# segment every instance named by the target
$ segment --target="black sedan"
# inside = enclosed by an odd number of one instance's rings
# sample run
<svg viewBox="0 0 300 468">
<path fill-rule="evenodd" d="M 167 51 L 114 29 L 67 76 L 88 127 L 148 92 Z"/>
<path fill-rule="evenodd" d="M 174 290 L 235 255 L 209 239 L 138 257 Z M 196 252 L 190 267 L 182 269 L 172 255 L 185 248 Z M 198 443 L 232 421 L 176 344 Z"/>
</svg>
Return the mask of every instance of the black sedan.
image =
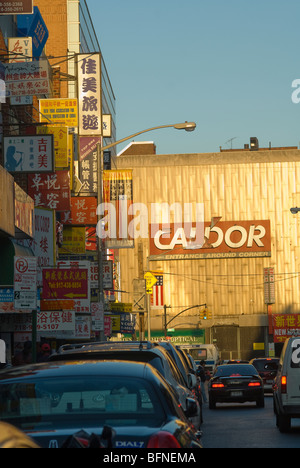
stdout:
<svg viewBox="0 0 300 468">
<path fill-rule="evenodd" d="M 253 365 L 245 364 L 236 364 L 228 365 L 229 364 L 218 366 L 212 378 L 209 382 L 208 390 L 209 394 L 209 409 L 215 409 L 217 403 L 238 403 L 251 402 L 255 401 L 258 407 L 264 407 L 264 391 L 263 382 L 258 372 Z"/>
<path fill-rule="evenodd" d="M 196 432 L 179 405 L 170 386 L 150 364 L 114 361 L 90 361 L 70 362 L 62 361 L 29 365 L 10 369 L 0 372 L 0 420 L 10 423 L 23 431 L 41 447 L 60 448 L 70 436 L 84 431 L 88 434 L 102 435 L 104 429 L 110 428 L 112 436 L 109 446 L 115 448 L 201 448 Z M 192 412 L 196 410 L 194 402 L 192 399 L 188 411 Z"/>
</svg>

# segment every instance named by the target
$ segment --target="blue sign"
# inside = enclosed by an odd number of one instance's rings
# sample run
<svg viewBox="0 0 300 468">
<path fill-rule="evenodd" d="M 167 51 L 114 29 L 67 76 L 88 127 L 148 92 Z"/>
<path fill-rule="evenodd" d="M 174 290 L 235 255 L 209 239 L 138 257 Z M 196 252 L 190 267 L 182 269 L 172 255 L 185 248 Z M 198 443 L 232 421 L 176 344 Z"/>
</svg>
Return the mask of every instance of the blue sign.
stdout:
<svg viewBox="0 0 300 468">
<path fill-rule="evenodd" d="M 33 14 L 27 15 L 17 15 L 17 21 L 18 33 L 19 37 L 32 37 L 32 52 L 34 58 L 39 58 L 41 55 L 49 36 L 48 30 L 41 14 L 37 6 L 34 6 L 34 10 Z"/>
<path fill-rule="evenodd" d="M 0 291 L 0 302 L 14 302 L 14 292 L 13 288 L 1 288 Z"/>
</svg>

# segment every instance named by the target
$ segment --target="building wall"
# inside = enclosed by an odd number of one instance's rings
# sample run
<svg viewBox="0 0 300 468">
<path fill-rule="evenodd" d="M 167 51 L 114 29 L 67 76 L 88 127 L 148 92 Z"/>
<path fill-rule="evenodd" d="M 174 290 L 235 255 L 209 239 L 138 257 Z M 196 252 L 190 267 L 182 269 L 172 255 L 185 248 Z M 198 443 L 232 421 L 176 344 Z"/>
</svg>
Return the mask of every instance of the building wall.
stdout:
<svg viewBox="0 0 300 468">
<path fill-rule="evenodd" d="M 46 0 L 36 0 L 35 3 L 39 8 L 47 26 L 49 33 L 49 37 L 46 47 L 46 54 L 55 57 L 49 60 L 50 64 L 58 68 L 61 74 L 60 79 L 60 97 L 77 97 L 77 92 L 76 80 L 71 77 L 76 77 L 76 64 L 74 59 L 67 58 L 75 54 L 82 53 L 97 52 L 101 52 L 100 47 L 86 0 L 55 0 L 50 2 Z M 116 140 L 116 115 L 115 98 L 108 72 L 106 68 L 104 59 L 101 53 L 102 95 L 102 110 L 103 114 L 112 114 L 112 139 L 106 140 L 105 138 L 103 144 L 106 145 Z M 115 148 L 112 148 L 112 154 L 116 153 Z"/>
<path fill-rule="evenodd" d="M 60 68 L 61 72 L 68 73 L 68 63 L 65 59 L 67 54 L 68 47 L 67 8 L 67 0 L 51 0 L 51 2 L 44 0 L 36 0 L 35 4 L 39 9 L 47 26 L 49 32 L 49 36 L 46 47 L 46 54 L 55 57 L 49 60 L 51 66 L 55 65 Z M 67 82 L 63 81 L 61 84 L 60 97 L 68 97 L 68 89 Z"/>
<path fill-rule="evenodd" d="M 276 303 L 271 307 L 274 314 L 286 311 L 297 312 L 300 308 L 299 285 L 300 241 L 300 218 L 290 212 L 291 207 L 300 205 L 300 150 L 281 151 L 268 151 L 173 155 L 123 156 L 116 158 L 117 168 L 133 168 L 133 184 L 134 202 L 145 203 L 150 213 L 150 203 L 204 203 L 204 219 L 209 222 L 213 216 L 222 216 L 222 221 L 271 220 L 271 257 L 152 261 L 150 265 L 151 269 L 164 271 L 164 301 L 166 305 L 171 305 L 173 309 L 168 309 L 168 320 L 177 314 L 180 310 L 196 304 L 206 303 L 212 314 L 212 320 L 204 322 L 199 319 L 197 310 L 184 313 L 172 323 L 184 327 L 187 323 L 200 328 L 221 325 L 246 327 L 251 326 L 267 326 L 267 307 L 264 301 L 264 285 L 263 268 L 268 267 L 275 267 L 275 291 Z M 132 302 L 132 280 L 138 276 L 138 240 L 134 250 L 120 250 L 122 290 L 130 292 L 122 297 L 123 302 Z M 152 325 L 154 329 L 162 326 L 162 311 L 152 310 Z M 149 240 L 143 240 L 143 263 L 146 270 L 146 259 L 149 254 Z"/>
</svg>

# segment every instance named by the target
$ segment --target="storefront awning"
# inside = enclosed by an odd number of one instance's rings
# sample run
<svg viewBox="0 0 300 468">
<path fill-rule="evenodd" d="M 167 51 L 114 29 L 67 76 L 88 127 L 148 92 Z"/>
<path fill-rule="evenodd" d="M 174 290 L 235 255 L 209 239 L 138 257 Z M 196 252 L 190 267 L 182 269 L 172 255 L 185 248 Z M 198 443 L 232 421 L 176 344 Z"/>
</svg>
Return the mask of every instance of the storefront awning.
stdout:
<svg viewBox="0 0 300 468">
<path fill-rule="evenodd" d="M 17 244 L 15 240 L 10 238 L 0 238 L 0 286 L 14 286 L 14 256 L 34 256 L 30 248 L 25 247 Z"/>
</svg>

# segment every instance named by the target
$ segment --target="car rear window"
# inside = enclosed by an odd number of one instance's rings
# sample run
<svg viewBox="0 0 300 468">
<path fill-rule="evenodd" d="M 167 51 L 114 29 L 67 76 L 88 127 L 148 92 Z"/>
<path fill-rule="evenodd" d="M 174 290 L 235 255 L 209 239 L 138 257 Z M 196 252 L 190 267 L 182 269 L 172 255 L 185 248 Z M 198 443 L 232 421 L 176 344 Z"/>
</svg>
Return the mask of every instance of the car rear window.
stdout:
<svg viewBox="0 0 300 468">
<path fill-rule="evenodd" d="M 147 419 L 155 421 L 163 420 L 165 416 L 164 409 L 151 384 L 143 379 L 93 375 L 84 377 L 65 377 L 49 378 L 10 383 L 0 383 L 0 419 L 19 426 L 24 429 L 39 426 L 67 427 L 72 426 L 76 427 L 83 426 L 85 421 L 94 421 L 94 425 L 134 425 Z"/>
<path fill-rule="evenodd" d="M 278 360 L 271 360 L 265 359 L 267 360 L 258 360 L 253 362 L 253 366 L 260 372 L 267 371 L 277 371 L 278 367 Z"/>
<path fill-rule="evenodd" d="M 258 372 L 253 365 L 244 365 L 232 364 L 234 365 L 229 365 L 219 366 L 216 371 L 215 376 L 225 377 L 233 375 L 247 376 L 250 375 L 258 375 Z"/>
</svg>

